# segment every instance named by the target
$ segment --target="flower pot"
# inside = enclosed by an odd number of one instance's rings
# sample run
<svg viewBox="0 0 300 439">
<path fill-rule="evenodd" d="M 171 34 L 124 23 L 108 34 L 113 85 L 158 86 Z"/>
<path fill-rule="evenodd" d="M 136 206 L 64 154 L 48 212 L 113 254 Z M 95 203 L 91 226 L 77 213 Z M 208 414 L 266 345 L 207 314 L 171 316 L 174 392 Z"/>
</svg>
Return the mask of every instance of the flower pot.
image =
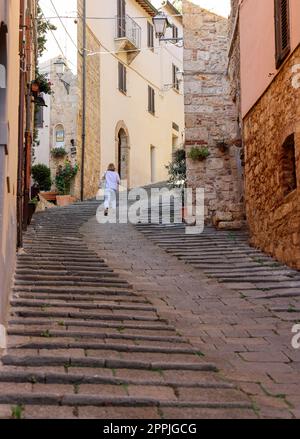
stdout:
<svg viewBox="0 0 300 439">
<path fill-rule="evenodd" d="M 72 197 L 69 195 L 58 195 L 57 197 L 56 195 L 57 206 L 60 207 L 64 207 L 69 205 L 73 203 L 73 197 Z"/>
</svg>

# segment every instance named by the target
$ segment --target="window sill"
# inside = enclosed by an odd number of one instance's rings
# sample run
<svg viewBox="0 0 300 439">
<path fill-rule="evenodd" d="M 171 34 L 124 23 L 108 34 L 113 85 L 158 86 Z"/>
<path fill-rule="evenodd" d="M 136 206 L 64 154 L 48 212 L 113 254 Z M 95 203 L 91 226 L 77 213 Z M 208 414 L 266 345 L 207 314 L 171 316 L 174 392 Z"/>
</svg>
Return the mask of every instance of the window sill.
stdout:
<svg viewBox="0 0 300 439">
<path fill-rule="evenodd" d="M 122 95 L 127 96 L 127 91 L 124 91 L 120 89 L 117 90 L 122 94 Z"/>
</svg>

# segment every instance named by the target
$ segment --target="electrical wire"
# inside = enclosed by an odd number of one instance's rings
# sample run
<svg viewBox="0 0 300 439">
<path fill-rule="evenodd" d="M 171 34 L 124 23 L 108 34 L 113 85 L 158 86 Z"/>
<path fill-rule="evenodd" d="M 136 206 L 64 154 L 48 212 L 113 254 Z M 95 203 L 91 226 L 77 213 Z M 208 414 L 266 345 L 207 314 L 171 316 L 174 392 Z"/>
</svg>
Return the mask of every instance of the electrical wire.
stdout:
<svg viewBox="0 0 300 439">
<path fill-rule="evenodd" d="M 50 0 L 52 6 L 57 16 L 57 17 L 62 25 L 67 35 L 78 52 L 80 53 L 79 49 L 78 49 L 77 45 L 73 39 L 73 37 L 71 36 L 64 23 L 61 16 L 59 14 L 53 2 L 53 0 Z"/>
<path fill-rule="evenodd" d="M 45 21 L 47 22 L 46 24 L 52 35 L 61 53 L 61 54 L 65 61 L 71 64 L 76 68 L 77 67 L 72 61 L 67 59 L 60 44 L 57 39 L 53 31 L 48 23 L 48 20 Z M 41 12 L 44 18 L 45 18 L 44 12 L 43 11 L 41 7 Z"/>
</svg>

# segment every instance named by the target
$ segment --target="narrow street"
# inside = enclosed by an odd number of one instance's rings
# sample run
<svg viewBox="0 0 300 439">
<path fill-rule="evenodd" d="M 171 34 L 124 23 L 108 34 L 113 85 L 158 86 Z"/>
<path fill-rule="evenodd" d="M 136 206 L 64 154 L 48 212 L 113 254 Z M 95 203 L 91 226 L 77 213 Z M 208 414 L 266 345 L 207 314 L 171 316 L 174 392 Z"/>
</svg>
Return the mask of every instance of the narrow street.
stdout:
<svg viewBox="0 0 300 439">
<path fill-rule="evenodd" d="M 6 418 L 19 411 L 23 418 L 128 418 L 243 418 L 294 417 L 298 415 L 299 373 L 296 369 L 298 359 L 290 347 L 289 328 L 297 317 L 297 294 L 294 289 L 299 285 L 299 276 L 284 267 L 279 267 L 247 246 L 242 234 L 214 233 L 210 230 L 190 243 L 180 226 L 164 227 L 163 237 L 160 226 L 98 225 L 95 214 L 98 203 L 87 202 L 37 215 L 25 238 L 25 252 L 18 257 L 8 333 L 8 349 L 2 360 L 0 379 L 1 418 Z M 275 290 L 261 293 L 261 264 L 266 264 L 263 274 L 265 284 L 269 270 L 276 270 L 272 283 Z M 247 271 L 247 282 L 236 281 L 236 271 L 240 265 Z M 218 250 L 202 256 L 207 241 Z M 234 251 L 239 252 L 239 262 L 226 267 L 226 259 L 234 263 Z M 274 278 L 284 282 L 285 291 L 277 290 Z M 267 295 L 283 296 L 272 300 L 272 307 L 268 306 Z M 192 257 L 184 256 L 184 249 Z M 220 269 L 227 272 L 220 277 Z M 221 285 L 216 282 L 215 277 L 222 281 Z M 289 314 L 291 305 L 295 313 Z"/>
</svg>

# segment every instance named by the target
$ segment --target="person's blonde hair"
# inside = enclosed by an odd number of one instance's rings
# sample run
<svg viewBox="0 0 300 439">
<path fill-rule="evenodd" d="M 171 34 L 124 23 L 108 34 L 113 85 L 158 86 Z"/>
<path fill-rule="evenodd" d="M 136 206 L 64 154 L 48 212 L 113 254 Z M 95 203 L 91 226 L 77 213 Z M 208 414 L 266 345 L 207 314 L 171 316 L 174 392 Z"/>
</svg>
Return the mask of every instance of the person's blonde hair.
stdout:
<svg viewBox="0 0 300 439">
<path fill-rule="evenodd" d="M 110 165 L 109 163 L 108 170 L 109 171 L 115 172 L 116 170 L 115 166 L 112 162 Z"/>
</svg>

